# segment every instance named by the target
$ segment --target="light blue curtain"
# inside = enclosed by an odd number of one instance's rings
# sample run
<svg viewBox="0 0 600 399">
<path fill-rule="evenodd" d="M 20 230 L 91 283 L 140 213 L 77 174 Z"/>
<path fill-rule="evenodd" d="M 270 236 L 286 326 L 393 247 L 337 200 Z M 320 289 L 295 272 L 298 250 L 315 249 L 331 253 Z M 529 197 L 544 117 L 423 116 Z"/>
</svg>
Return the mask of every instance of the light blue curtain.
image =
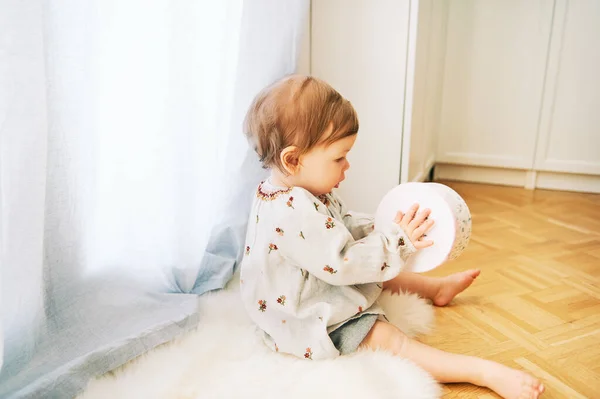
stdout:
<svg viewBox="0 0 600 399">
<path fill-rule="evenodd" d="M 220 288 L 229 280 L 241 255 L 249 206 L 254 188 L 265 174 L 241 134 L 241 122 L 252 97 L 264 86 L 296 69 L 299 44 L 309 9 L 308 0 L 228 0 L 213 2 L 154 0 L 30 1 L 6 0 L 0 3 L 0 349 L 0 397 L 62 398 L 75 396 L 93 376 L 102 374 L 202 323 L 196 311 L 197 295 Z"/>
</svg>

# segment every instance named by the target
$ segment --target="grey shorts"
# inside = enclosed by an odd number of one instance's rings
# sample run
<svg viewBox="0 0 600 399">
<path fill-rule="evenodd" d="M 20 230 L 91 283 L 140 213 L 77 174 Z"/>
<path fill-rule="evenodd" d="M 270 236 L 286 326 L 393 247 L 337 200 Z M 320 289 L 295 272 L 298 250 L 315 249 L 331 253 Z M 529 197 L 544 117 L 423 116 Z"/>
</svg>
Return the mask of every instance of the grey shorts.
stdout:
<svg viewBox="0 0 600 399">
<path fill-rule="evenodd" d="M 329 336 L 334 345 L 342 355 L 350 354 L 356 351 L 361 343 L 365 338 L 379 317 L 377 314 L 365 314 L 357 318 L 350 320 L 329 334 Z"/>
</svg>

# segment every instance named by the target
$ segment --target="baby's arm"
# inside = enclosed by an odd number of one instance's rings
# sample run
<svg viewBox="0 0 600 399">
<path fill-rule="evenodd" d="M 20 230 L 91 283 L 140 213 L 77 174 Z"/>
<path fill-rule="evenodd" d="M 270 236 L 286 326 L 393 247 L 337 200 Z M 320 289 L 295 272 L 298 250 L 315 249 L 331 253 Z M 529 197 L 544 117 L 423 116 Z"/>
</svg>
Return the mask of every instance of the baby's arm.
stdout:
<svg viewBox="0 0 600 399">
<path fill-rule="evenodd" d="M 373 231 L 374 227 L 374 216 L 369 214 L 349 211 L 341 198 L 334 193 L 331 193 L 332 197 L 336 200 L 340 207 L 340 212 L 343 217 L 344 224 L 356 241 L 365 237 Z"/>
<path fill-rule="evenodd" d="M 415 204 L 408 209 L 406 214 L 399 212 L 396 216 L 397 222 L 417 249 L 422 249 L 433 245 L 433 241 L 429 240 L 424 240 L 425 233 L 433 227 L 434 221 L 428 218 L 431 212 L 430 208 L 419 212 L 419 204 Z M 336 194 L 332 193 L 331 195 L 339 205 L 340 211 L 343 216 L 344 223 L 356 241 L 365 237 L 374 230 L 374 217 L 371 215 L 348 211 L 343 201 Z"/>
<path fill-rule="evenodd" d="M 275 244 L 279 253 L 300 268 L 333 285 L 348 285 L 387 281 L 398 275 L 406 260 L 416 250 L 400 226 L 394 223 L 375 232 L 370 233 L 360 240 L 355 240 L 348 228 L 343 224 L 316 209 L 308 195 L 298 191 L 294 209 L 289 208 L 284 233 Z"/>
<path fill-rule="evenodd" d="M 374 216 L 369 214 L 361 213 L 345 210 L 343 214 L 343 220 L 345 225 L 355 239 L 358 240 L 364 238 L 374 230 Z"/>
</svg>

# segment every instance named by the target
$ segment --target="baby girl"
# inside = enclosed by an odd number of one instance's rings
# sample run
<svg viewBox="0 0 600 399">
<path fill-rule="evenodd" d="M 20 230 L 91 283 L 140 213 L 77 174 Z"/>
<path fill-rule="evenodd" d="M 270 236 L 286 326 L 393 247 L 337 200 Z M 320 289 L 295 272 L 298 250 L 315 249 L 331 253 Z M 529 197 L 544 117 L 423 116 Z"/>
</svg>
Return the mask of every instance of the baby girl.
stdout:
<svg viewBox="0 0 600 399">
<path fill-rule="evenodd" d="M 273 350 L 313 361 L 352 353 L 359 349 L 384 349 L 398 356 L 410 359 L 443 383 L 466 382 L 491 388 L 504 398 L 537 398 L 544 390 L 543 384 L 529 374 L 480 358 L 448 353 L 430 347 L 410 338 L 388 321 L 376 301 L 383 290 L 414 292 L 440 306 L 446 305 L 459 293 L 468 287 L 480 273 L 476 269 L 438 279 L 403 271 L 403 265 L 412 254 L 433 244 L 425 235 L 434 223 L 427 209 L 419 211 L 417 204 L 375 231 L 372 216 L 349 212 L 340 198 L 333 190 L 343 181 L 350 166 L 347 157 L 355 142 L 359 126 L 353 106 L 328 84 L 313 77 L 293 75 L 285 78 L 264 89 L 254 100 L 246 117 L 245 132 L 264 166 L 270 169 L 270 177 L 258 186 L 251 210 L 241 271 L 241 293 L 247 312 L 263 333 L 265 341 Z"/>
</svg>

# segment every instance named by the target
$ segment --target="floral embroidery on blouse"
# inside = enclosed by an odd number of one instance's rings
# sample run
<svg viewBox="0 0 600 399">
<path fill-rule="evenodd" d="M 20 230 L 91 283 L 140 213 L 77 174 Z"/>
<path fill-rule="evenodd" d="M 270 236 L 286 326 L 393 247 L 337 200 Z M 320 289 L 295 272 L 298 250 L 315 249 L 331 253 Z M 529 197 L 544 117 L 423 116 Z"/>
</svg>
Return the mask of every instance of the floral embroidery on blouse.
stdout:
<svg viewBox="0 0 600 399">
<path fill-rule="evenodd" d="M 306 351 L 304 355 L 304 358 L 312 360 L 312 357 L 313 353 L 310 347 L 305 349 L 307 350 Z"/>
<path fill-rule="evenodd" d="M 262 312 L 265 312 L 267 307 L 267 303 L 266 300 L 258 300 L 259 308 L 258 310 Z"/>
<path fill-rule="evenodd" d="M 276 245 L 272 243 L 269 246 L 269 254 L 273 251 L 279 250 L 278 249 L 277 245 Z"/>
<path fill-rule="evenodd" d="M 266 182 L 262 181 L 258 187 L 256 195 L 259 198 L 264 201 L 272 201 L 279 197 L 281 195 L 290 193 L 292 190 L 292 188 L 290 188 L 282 190 L 278 190 L 271 192 L 267 192 L 263 191 L 263 184 Z M 290 199 L 294 199 L 291 196 Z M 258 223 L 258 219 L 257 217 L 257 221 Z"/>
<path fill-rule="evenodd" d="M 292 196 L 290 196 L 287 202 L 287 206 L 293 209 L 295 209 L 293 205 L 294 197 Z"/>
<path fill-rule="evenodd" d="M 331 273 L 329 274 L 333 274 L 337 273 L 337 270 L 334 269 L 328 265 L 327 265 L 322 269 L 325 271 Z"/>
<path fill-rule="evenodd" d="M 327 229 L 331 229 L 336 226 L 332 218 L 330 217 L 328 218 L 327 219 L 325 225 Z"/>
<path fill-rule="evenodd" d="M 286 298 L 285 295 L 281 295 L 278 299 L 277 297 L 277 303 L 282 304 L 280 305 L 285 306 L 285 302 Z"/>
</svg>

